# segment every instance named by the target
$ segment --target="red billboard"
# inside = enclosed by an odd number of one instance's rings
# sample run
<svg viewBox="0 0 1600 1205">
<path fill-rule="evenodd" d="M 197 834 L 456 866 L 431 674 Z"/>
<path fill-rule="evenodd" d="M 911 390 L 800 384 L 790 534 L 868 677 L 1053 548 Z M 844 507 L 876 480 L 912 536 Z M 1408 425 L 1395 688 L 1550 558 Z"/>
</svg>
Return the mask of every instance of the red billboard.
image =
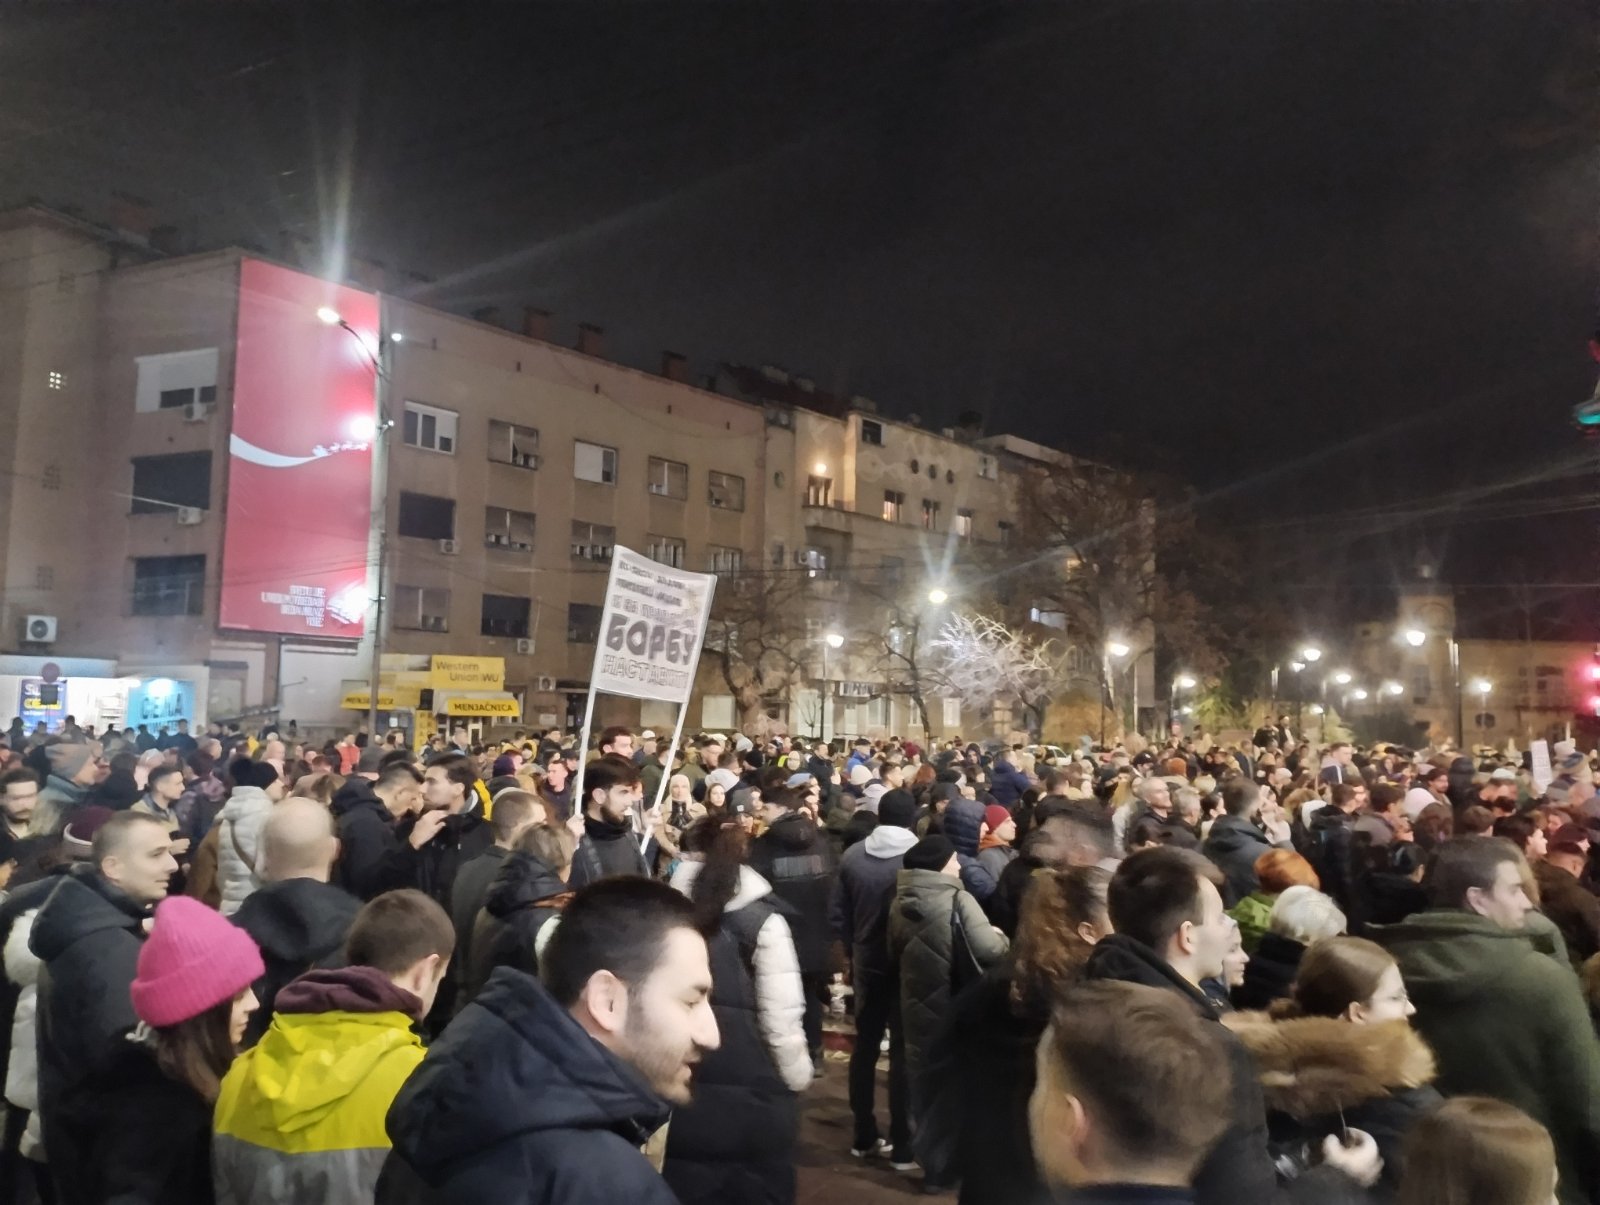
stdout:
<svg viewBox="0 0 1600 1205">
<path fill-rule="evenodd" d="M 380 310 L 378 296 L 256 260 L 244 259 L 241 272 L 220 603 L 220 627 L 295 636 L 354 639 L 362 636 L 367 607 L 371 493 Z"/>
</svg>

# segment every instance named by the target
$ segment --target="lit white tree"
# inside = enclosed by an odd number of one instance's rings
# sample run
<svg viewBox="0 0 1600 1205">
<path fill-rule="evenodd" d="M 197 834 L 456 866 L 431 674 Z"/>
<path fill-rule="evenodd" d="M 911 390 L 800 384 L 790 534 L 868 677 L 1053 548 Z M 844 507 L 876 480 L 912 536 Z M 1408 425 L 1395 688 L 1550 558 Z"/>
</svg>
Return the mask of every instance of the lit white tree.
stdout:
<svg viewBox="0 0 1600 1205">
<path fill-rule="evenodd" d="M 948 619 L 930 645 L 944 686 L 971 707 L 987 710 L 997 702 L 1018 704 L 1029 715 L 1031 731 L 1040 731 L 1050 699 L 1068 684 L 1065 652 L 1050 641 L 1039 642 L 987 615 L 963 614 Z"/>
</svg>

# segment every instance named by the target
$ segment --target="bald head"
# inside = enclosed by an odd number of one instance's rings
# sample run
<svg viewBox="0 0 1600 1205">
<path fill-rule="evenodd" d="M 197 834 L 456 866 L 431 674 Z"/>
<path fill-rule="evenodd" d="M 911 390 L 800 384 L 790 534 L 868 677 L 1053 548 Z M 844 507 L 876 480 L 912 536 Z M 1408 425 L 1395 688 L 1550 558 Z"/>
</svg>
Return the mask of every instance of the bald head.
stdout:
<svg viewBox="0 0 1600 1205">
<path fill-rule="evenodd" d="M 292 797 L 277 803 L 269 814 L 262 831 L 263 876 L 267 881 L 306 878 L 327 882 L 339 850 L 333 818 L 327 806 L 315 800 Z"/>
</svg>

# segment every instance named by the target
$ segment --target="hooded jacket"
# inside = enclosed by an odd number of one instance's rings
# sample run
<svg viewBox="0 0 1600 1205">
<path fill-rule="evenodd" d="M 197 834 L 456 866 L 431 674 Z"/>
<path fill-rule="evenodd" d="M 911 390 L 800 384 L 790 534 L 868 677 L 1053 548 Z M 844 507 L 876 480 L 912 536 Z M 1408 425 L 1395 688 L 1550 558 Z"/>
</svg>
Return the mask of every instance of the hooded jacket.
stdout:
<svg viewBox="0 0 1600 1205">
<path fill-rule="evenodd" d="M 413 852 L 399 837 L 397 825 L 387 807 L 374 791 L 372 782 L 358 776 L 351 779 L 334 795 L 331 806 L 341 846 L 340 860 L 336 869 L 336 881 L 350 894 L 364 902 L 387 890 L 414 885 L 416 867 Z"/>
<path fill-rule="evenodd" d="M 1530 933 L 1505 929 L 1487 918 L 1466 910 L 1440 909 L 1420 913 L 1396 925 L 1373 929 L 1372 936 L 1396 958 L 1417 1013 L 1413 1022 L 1438 1057 L 1438 1087 L 1445 1095 L 1484 1094 L 1516 1105 L 1548 1129 L 1555 1144 L 1560 1175 L 1559 1197 L 1562 1202 L 1589 1201 L 1600 1187 L 1596 1174 L 1600 1151 L 1600 1046 L 1594 1039 L 1578 980 L 1564 962 L 1541 950 Z"/>
<path fill-rule="evenodd" d="M 540 930 L 552 917 L 557 916 L 570 894 L 567 884 L 539 858 L 524 852 L 513 852 L 502 862 L 475 921 L 467 964 L 462 979 L 462 1001 L 470 1001 L 482 988 L 495 968 L 506 965 L 536 976 L 538 972 L 536 944 Z"/>
<path fill-rule="evenodd" d="M 1278 896 L 1257 890 L 1248 894 L 1227 911 L 1239 926 L 1242 944 L 1246 952 L 1253 956 L 1268 929 L 1272 908 Z"/>
<path fill-rule="evenodd" d="M 476 802 L 469 798 L 468 810 L 447 816 L 440 830 L 418 849 L 412 850 L 408 842 L 415 817 L 398 825 L 397 834 L 404 848 L 413 858 L 415 886 L 449 911 L 455 878 L 460 868 L 493 845 L 493 833 Z"/>
<path fill-rule="evenodd" d="M 718 1026 L 721 1046 L 707 1054 L 696 1074 L 693 1101 L 675 1110 L 668 1134 L 663 1177 L 682 1201 L 705 1205 L 782 1205 L 795 1199 L 793 1148 L 798 1129 L 798 1093 L 812 1082 L 813 1067 L 803 1026 L 804 995 L 790 930 L 768 883 L 748 866 L 741 866 L 738 887 L 707 944 L 713 983 L 710 1001 Z M 704 863 L 680 862 L 672 877 L 672 886 L 690 897 Z"/>
<path fill-rule="evenodd" d="M 639 1149 L 668 1119 L 668 1108 L 634 1069 L 592 1039 L 533 977 L 505 967 L 495 971 L 477 999 L 458 1014 L 398 1093 L 385 1124 L 394 1147 L 380 1174 L 375 1193 L 375 1205 L 454 1205 L 476 1201 L 514 1205 L 678 1205 L 676 1197 Z"/>
<path fill-rule="evenodd" d="M 217 1205 L 335 1205 L 369 1199 L 390 1146 L 383 1122 L 397 1092 L 423 1058 L 424 1048 L 410 1027 L 421 1015 L 422 1001 L 370 966 L 311 972 L 279 992 L 280 1009 L 260 1042 L 236 1059 L 223 1080 L 216 1108 L 212 1160 Z"/>
<path fill-rule="evenodd" d="M 1350 1127 L 1372 1134 L 1384 1161 L 1381 1183 L 1392 1193 L 1401 1178 L 1403 1141 L 1412 1124 L 1442 1101 L 1432 1082 L 1437 1071 L 1432 1052 L 1404 1019 L 1363 1025 L 1326 1017 L 1295 1017 L 1278 1021 L 1261 1012 L 1230 1013 L 1222 1022 L 1241 1039 L 1252 1057 L 1267 1106 L 1273 1147 L 1302 1169 L 1310 1165 L 1324 1137 Z"/>
<path fill-rule="evenodd" d="M 891 825 L 880 825 L 842 854 L 830 904 L 830 925 L 834 938 L 850 945 L 853 964 L 858 975 L 870 973 L 886 974 L 890 966 L 887 945 L 887 922 L 897 874 L 902 867 L 904 854 L 918 841 L 912 830 Z"/>
<path fill-rule="evenodd" d="M 900 1005 L 913 1119 L 923 1113 L 919 1081 L 929 1050 L 950 1010 L 957 958 L 962 960 L 961 972 L 968 983 L 1004 957 L 1009 945 L 1005 935 L 991 925 L 978 904 L 956 878 L 934 870 L 902 869 L 899 873 L 887 931 L 890 959 L 899 969 Z M 956 951 L 954 913 L 958 913 L 967 949 Z"/>
<path fill-rule="evenodd" d="M 1280 1191 L 1269 1149 L 1265 1104 L 1251 1057 L 1237 1037 L 1224 1030 L 1224 1041 L 1232 1090 L 1232 1117 L 1229 1125 L 1196 1172 L 1193 1183 L 1196 1205 L 1266 1205 L 1281 1201 L 1318 1201 L 1336 1197 L 1353 1186 L 1346 1176 L 1324 1165 L 1313 1168 Z M 1207 1018 L 1215 1020 L 1218 1014 L 1202 992 L 1178 973 L 1151 948 L 1125 934 L 1113 934 L 1097 943 L 1085 967 L 1085 979 L 1129 982 L 1176 992 Z"/>
<path fill-rule="evenodd" d="M 835 873 L 832 843 L 806 811 L 794 810 L 782 816 L 752 843 L 748 866 L 770 884 L 775 895 L 792 909 L 791 930 L 802 973 L 821 973 L 829 970 L 830 938 L 828 926 L 828 905 Z"/>
<path fill-rule="evenodd" d="M 251 893 L 260 887 L 261 831 L 274 803 L 262 788 L 237 785 L 216 820 L 219 828 L 217 881 L 221 896 L 220 912 L 227 917 L 233 915 Z"/>
<path fill-rule="evenodd" d="M 943 815 L 944 834 L 955 847 L 961 872 L 961 883 L 979 904 L 983 904 L 993 895 L 997 885 L 996 876 L 978 858 L 985 811 L 984 805 L 975 800 L 960 798 L 950 801 Z"/>
<path fill-rule="evenodd" d="M 232 920 L 256 941 L 265 963 L 265 975 L 253 986 L 260 1005 L 247 1024 L 245 1046 L 259 1039 L 272 1019 L 277 994 L 287 983 L 315 967 L 327 968 L 342 965 L 342 946 L 361 904 L 341 888 L 308 878 L 294 878 L 266 884 L 246 899 Z"/>
<path fill-rule="evenodd" d="M 1255 870 L 1255 861 L 1273 848 L 1263 832 L 1247 819 L 1223 814 L 1214 821 L 1201 850 L 1223 873 L 1226 881 L 1222 892 L 1225 906 L 1231 908 L 1260 887 Z"/>
<path fill-rule="evenodd" d="M 990 792 L 996 803 L 1009 809 L 1014 807 L 1024 792 L 1028 790 L 1032 785 L 1027 775 L 1023 773 L 1002 757 L 995 760 L 990 772 Z"/>
<path fill-rule="evenodd" d="M 107 1147 L 129 1106 L 129 1086 L 146 1083 L 151 1066 L 149 1055 L 127 1039 L 137 1023 L 129 994 L 143 940 L 147 910 L 89 866 L 78 866 L 60 881 L 35 917 L 28 948 L 44 963 L 37 996 L 40 1116 L 42 1133 L 64 1205 L 98 1203 L 107 1174 Z"/>
</svg>

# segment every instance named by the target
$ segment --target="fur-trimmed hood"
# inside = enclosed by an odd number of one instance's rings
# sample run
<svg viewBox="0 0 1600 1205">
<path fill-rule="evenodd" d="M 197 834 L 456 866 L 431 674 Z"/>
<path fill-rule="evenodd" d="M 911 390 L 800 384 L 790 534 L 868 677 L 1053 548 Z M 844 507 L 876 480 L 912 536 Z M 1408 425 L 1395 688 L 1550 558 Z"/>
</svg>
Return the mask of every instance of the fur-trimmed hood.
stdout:
<svg viewBox="0 0 1600 1205">
<path fill-rule="evenodd" d="M 1363 1025 L 1324 1017 L 1303 1017 L 1275 1020 L 1262 1011 L 1227 1014 L 1222 1022 L 1238 1036 L 1255 1061 L 1267 1107 L 1304 1120 L 1351 1109 L 1360 1103 L 1431 1083 L 1436 1074 L 1435 1058 L 1429 1047 L 1404 1019 Z"/>
</svg>

